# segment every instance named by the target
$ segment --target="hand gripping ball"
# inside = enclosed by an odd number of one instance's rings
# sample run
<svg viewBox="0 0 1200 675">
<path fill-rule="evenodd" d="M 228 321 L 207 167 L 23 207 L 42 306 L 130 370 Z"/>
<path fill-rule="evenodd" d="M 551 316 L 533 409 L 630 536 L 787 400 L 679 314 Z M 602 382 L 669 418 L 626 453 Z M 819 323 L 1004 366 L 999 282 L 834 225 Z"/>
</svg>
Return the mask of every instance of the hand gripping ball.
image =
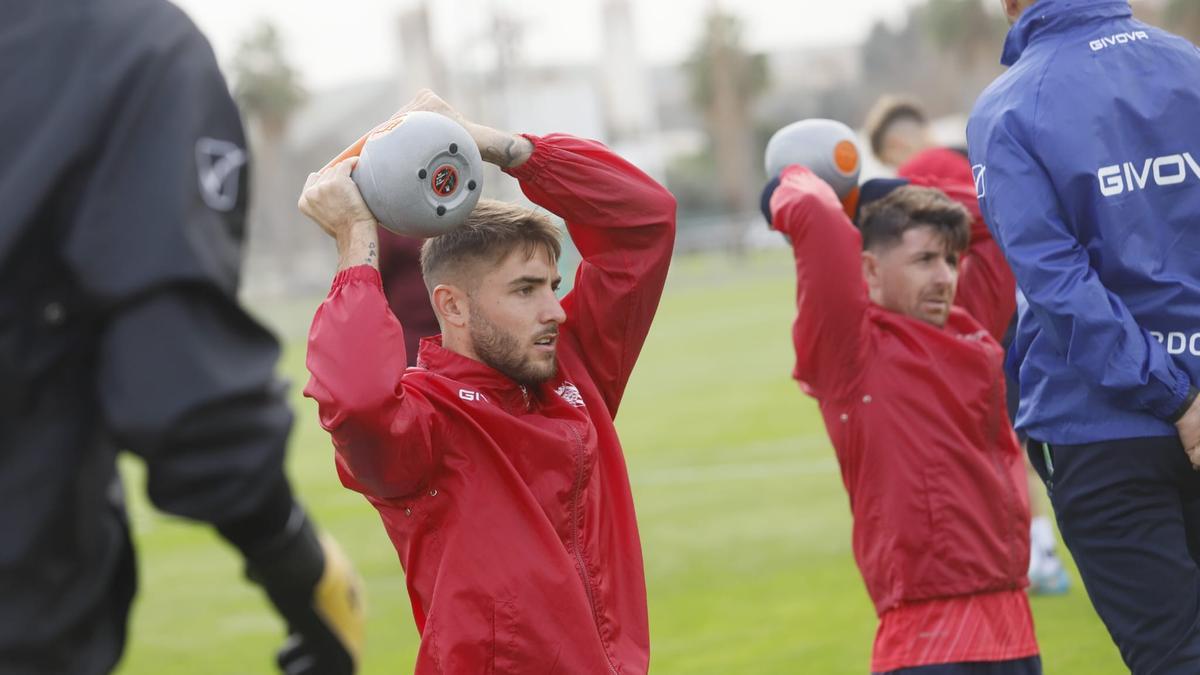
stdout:
<svg viewBox="0 0 1200 675">
<path fill-rule="evenodd" d="M 848 126 L 837 121 L 825 119 L 806 119 L 787 125 L 775 133 L 768 142 L 765 154 L 765 167 L 768 178 L 776 177 L 788 166 L 795 164 L 803 165 L 830 185 L 843 201 L 847 200 L 857 188 L 861 162 L 856 135 Z"/>
<path fill-rule="evenodd" d="M 383 227 L 398 234 L 418 238 L 430 238 L 449 232 L 464 223 L 479 199 L 482 188 L 482 160 L 474 140 L 462 126 L 444 115 L 424 111 L 413 111 L 399 117 L 371 133 L 362 148 L 359 160 L 351 176 L 356 183 L 368 207 Z"/>
</svg>

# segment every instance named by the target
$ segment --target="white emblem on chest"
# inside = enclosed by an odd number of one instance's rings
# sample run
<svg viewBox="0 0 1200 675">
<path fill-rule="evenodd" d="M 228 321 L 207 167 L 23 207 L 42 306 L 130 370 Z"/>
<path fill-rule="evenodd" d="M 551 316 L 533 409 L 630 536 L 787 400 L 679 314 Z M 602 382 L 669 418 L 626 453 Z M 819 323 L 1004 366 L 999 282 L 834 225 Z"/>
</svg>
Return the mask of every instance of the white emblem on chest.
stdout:
<svg viewBox="0 0 1200 675">
<path fill-rule="evenodd" d="M 974 333 L 957 335 L 957 338 L 964 341 L 973 342 L 982 342 L 988 334 L 986 330 L 979 330 Z"/>
<path fill-rule="evenodd" d="M 585 407 L 584 401 L 577 387 L 568 381 L 565 381 L 554 391 L 570 405 L 574 407 Z"/>
</svg>

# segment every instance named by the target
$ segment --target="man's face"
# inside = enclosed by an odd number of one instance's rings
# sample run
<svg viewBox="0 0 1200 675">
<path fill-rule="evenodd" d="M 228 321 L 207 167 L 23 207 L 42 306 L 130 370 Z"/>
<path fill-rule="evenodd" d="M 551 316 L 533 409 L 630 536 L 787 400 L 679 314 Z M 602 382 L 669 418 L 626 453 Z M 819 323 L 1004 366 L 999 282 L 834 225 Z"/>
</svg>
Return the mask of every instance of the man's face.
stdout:
<svg viewBox="0 0 1200 675">
<path fill-rule="evenodd" d="M 884 136 L 879 160 L 887 166 L 897 168 L 903 165 L 916 154 L 934 146 L 929 130 L 926 126 L 914 120 L 908 119 L 902 119 L 893 123 Z"/>
<path fill-rule="evenodd" d="M 469 294 L 470 314 L 468 329 L 474 351 L 481 361 L 523 385 L 535 385 L 553 377 L 557 369 L 556 349 L 559 325 L 567 318 L 555 292 L 561 280 L 549 251 L 540 249 L 527 258 L 525 249 L 518 247 L 495 267 L 482 273 L 474 290 Z"/>
<path fill-rule="evenodd" d="M 940 327 L 945 326 L 956 291 L 959 254 L 948 249 L 944 238 L 932 226 L 918 226 L 904 232 L 900 242 L 882 251 L 864 251 L 863 256 L 864 275 L 867 279 L 872 300 L 885 308 Z"/>
</svg>

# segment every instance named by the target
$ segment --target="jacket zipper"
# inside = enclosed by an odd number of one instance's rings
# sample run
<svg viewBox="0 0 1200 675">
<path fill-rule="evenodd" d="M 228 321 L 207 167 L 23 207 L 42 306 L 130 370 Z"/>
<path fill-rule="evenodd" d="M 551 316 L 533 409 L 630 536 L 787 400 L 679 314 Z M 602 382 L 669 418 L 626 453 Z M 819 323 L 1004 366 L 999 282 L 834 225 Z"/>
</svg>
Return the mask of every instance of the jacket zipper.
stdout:
<svg viewBox="0 0 1200 675">
<path fill-rule="evenodd" d="M 601 646 L 604 651 L 610 672 L 614 675 L 618 675 L 618 671 L 612 661 L 603 637 L 600 633 L 599 617 L 596 604 L 593 586 L 583 557 L 580 539 L 580 534 L 582 527 L 582 517 L 579 501 L 582 491 L 585 466 L 585 450 L 583 440 L 576 429 L 568 423 L 567 426 L 575 437 L 578 449 L 576 479 L 572 492 L 571 507 L 571 530 L 572 548 L 592 613 Z"/>
</svg>

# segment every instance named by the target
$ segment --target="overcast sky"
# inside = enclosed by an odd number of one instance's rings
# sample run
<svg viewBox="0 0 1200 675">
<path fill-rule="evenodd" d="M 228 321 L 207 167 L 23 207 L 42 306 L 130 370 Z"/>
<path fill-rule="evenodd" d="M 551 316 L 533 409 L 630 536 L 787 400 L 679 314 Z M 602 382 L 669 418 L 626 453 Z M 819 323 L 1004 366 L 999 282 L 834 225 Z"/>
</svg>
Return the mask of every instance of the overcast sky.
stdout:
<svg viewBox="0 0 1200 675">
<path fill-rule="evenodd" d="M 395 55 L 395 17 L 400 9 L 415 5 L 419 0 L 175 0 L 209 37 L 223 66 L 227 64 L 239 40 L 261 19 L 271 20 L 282 32 L 290 61 L 300 70 L 307 86 L 318 89 L 346 82 L 374 78 L 390 72 Z M 878 19 L 899 22 L 912 0 L 631 0 L 639 51 L 648 62 L 656 64 L 678 62 L 696 41 L 705 11 L 715 3 L 745 19 L 747 41 L 752 50 L 858 43 Z M 475 64 L 492 53 L 482 40 L 487 34 L 485 20 L 495 8 L 509 12 L 522 25 L 521 55 L 529 62 L 590 62 L 600 57 L 599 25 L 601 0 L 452 0 L 428 3 L 435 40 L 443 54 L 456 54 Z"/>
</svg>

